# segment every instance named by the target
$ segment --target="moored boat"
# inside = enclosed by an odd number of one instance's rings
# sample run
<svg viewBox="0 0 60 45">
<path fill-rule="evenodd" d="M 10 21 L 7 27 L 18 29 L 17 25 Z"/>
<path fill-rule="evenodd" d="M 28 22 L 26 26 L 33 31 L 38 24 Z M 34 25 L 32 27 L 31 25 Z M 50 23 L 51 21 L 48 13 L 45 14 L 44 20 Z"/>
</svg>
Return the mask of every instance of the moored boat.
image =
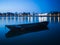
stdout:
<svg viewBox="0 0 60 45">
<path fill-rule="evenodd" d="M 48 23 L 46 20 L 45 22 L 41 22 L 35 23 L 24 24 L 12 25 L 6 25 L 6 27 L 12 31 L 26 31 L 26 30 L 28 31 L 31 30 L 29 31 L 34 30 L 39 28 L 40 29 L 45 29 L 43 28 L 47 27 Z"/>
</svg>

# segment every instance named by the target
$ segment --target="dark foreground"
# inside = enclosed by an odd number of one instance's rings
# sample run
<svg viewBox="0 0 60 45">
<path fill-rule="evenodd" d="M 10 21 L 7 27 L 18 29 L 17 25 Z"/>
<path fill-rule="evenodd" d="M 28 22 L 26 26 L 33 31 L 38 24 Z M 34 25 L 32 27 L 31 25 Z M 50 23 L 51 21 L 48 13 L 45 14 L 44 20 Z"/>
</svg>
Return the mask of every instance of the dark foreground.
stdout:
<svg viewBox="0 0 60 45">
<path fill-rule="evenodd" d="M 21 34 L 20 32 L 16 32 L 10 31 L 4 34 L 6 38 L 0 40 L 0 44 L 13 45 L 13 44 L 16 45 L 59 45 L 60 43 L 60 23 L 51 23 L 47 26 L 49 27 L 44 30 L 40 30 L 35 32 L 25 33 Z M 38 29 L 37 28 L 37 30 L 38 30 Z M 1 33 L 1 35 L 2 35 L 2 34 Z"/>
</svg>

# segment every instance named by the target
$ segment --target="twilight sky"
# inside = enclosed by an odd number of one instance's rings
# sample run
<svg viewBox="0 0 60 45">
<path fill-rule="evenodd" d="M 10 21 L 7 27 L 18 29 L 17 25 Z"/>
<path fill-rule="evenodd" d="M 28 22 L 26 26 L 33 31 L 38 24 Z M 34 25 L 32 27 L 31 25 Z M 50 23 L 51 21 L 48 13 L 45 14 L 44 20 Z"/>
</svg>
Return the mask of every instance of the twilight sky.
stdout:
<svg viewBox="0 0 60 45">
<path fill-rule="evenodd" d="M 60 0 L 0 0 L 0 12 L 45 12 L 56 11 L 60 11 Z"/>
</svg>

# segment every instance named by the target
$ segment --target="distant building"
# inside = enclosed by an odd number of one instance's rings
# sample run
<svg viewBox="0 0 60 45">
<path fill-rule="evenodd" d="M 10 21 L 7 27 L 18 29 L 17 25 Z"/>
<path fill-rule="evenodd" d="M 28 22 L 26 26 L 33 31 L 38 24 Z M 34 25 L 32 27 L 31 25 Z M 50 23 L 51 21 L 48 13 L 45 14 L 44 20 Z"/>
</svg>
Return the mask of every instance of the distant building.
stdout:
<svg viewBox="0 0 60 45">
<path fill-rule="evenodd" d="M 31 15 L 30 12 L 26 13 L 27 12 L 23 12 L 22 15 L 23 16 L 30 16 Z"/>
<path fill-rule="evenodd" d="M 60 12 L 53 11 L 54 12 L 47 13 L 51 16 L 60 16 Z"/>
<path fill-rule="evenodd" d="M 0 13 L 0 18 L 2 15 L 2 13 Z"/>
<path fill-rule="evenodd" d="M 47 16 L 49 14 L 47 13 L 40 13 L 37 15 L 42 16 Z"/>
</svg>

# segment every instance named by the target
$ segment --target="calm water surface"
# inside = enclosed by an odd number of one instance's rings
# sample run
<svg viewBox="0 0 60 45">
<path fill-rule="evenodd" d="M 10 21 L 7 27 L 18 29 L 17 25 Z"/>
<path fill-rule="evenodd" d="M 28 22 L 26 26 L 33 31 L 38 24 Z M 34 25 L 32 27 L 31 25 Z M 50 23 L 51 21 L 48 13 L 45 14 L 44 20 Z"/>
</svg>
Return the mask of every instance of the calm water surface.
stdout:
<svg viewBox="0 0 60 45">
<path fill-rule="evenodd" d="M 14 45 L 12 44 L 17 45 L 39 45 L 37 44 L 42 45 L 59 45 L 60 41 L 60 17 L 0 17 L 0 45 L 5 45 L 3 44 L 10 45 Z M 9 31 L 9 29 L 4 26 L 7 25 L 14 25 L 21 24 L 32 23 L 43 22 L 44 21 L 48 21 L 49 22 L 48 27 L 48 29 L 36 32 L 27 33 L 22 35 L 17 36 L 9 38 L 6 38 L 6 33 L 10 32 Z"/>
</svg>

